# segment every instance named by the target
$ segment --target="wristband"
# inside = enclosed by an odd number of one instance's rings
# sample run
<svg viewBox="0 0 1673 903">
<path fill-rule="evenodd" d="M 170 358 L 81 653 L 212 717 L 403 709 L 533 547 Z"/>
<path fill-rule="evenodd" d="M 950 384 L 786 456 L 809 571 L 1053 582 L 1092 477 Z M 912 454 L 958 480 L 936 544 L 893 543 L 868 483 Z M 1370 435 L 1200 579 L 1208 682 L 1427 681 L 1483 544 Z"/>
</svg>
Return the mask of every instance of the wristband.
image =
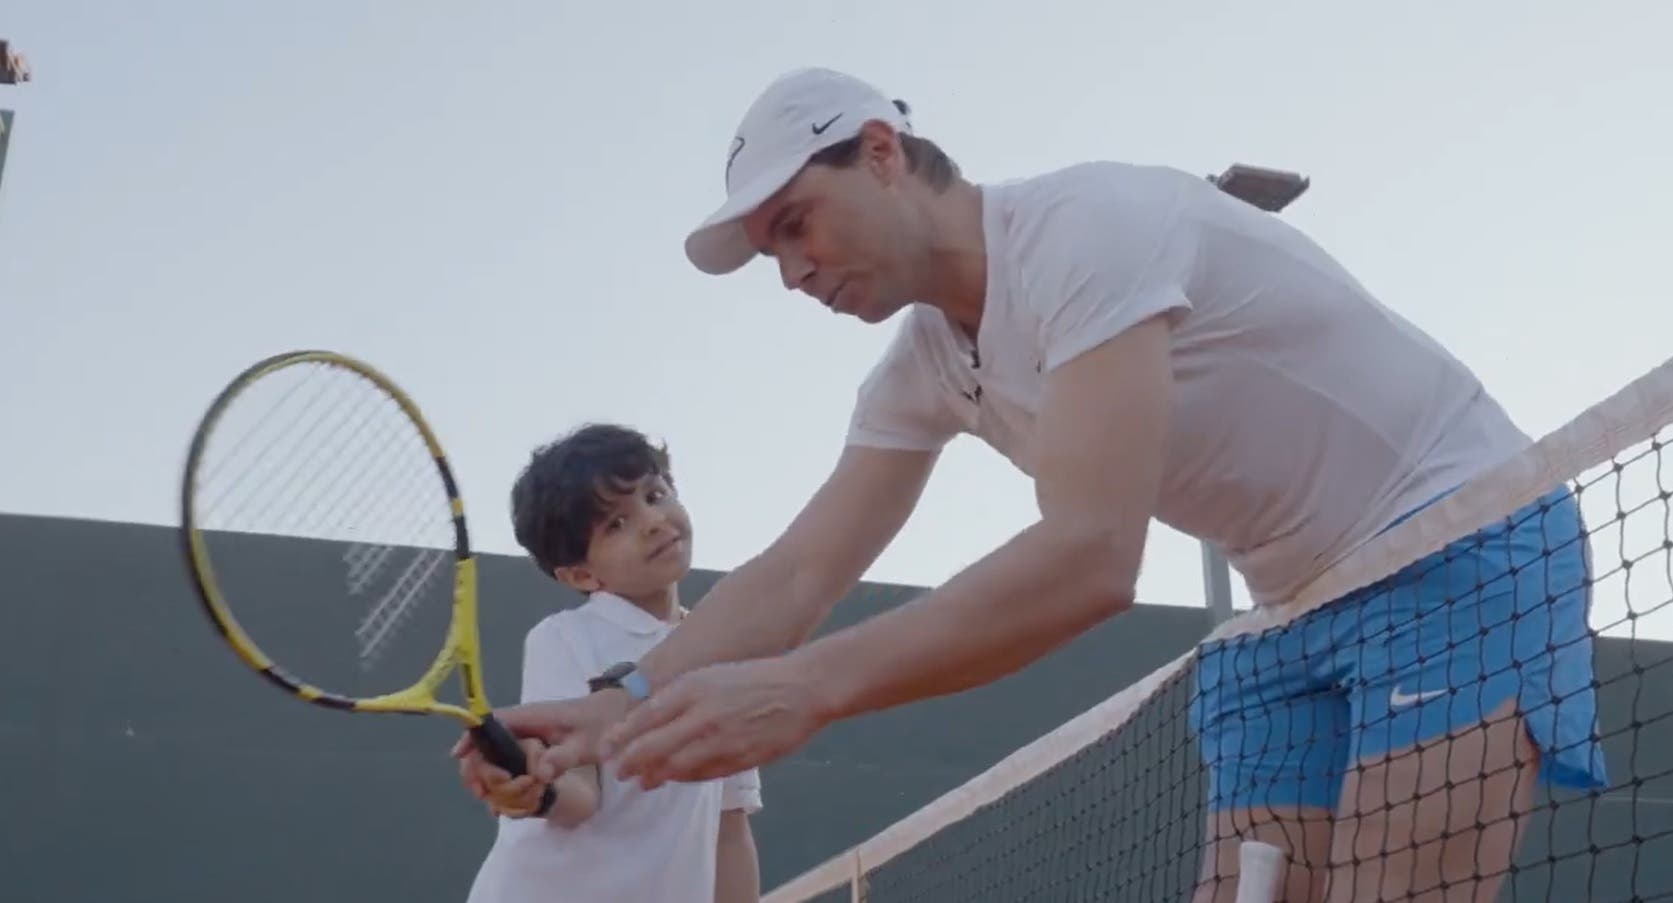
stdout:
<svg viewBox="0 0 1673 903">
<path fill-rule="evenodd" d="M 615 663 L 598 676 L 588 680 L 589 690 L 595 693 L 605 689 L 616 688 L 625 690 L 635 700 L 642 701 L 650 695 L 648 681 L 633 661 Z"/>
<path fill-rule="evenodd" d="M 544 818 L 550 811 L 555 803 L 557 795 L 554 782 L 546 784 L 540 800 L 533 814 L 536 817 Z"/>
</svg>

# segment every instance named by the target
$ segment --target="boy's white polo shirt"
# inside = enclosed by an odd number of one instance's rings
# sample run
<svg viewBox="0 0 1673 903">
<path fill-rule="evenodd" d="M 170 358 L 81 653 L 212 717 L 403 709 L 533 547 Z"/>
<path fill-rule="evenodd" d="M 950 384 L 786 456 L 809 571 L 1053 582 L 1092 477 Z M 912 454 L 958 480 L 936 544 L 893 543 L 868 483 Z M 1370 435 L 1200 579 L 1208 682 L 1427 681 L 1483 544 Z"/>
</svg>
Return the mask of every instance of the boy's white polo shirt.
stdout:
<svg viewBox="0 0 1673 903">
<path fill-rule="evenodd" d="M 754 768 L 725 779 L 698 783 L 670 783 L 650 792 L 610 776 L 607 766 L 603 774 L 600 810 L 586 823 L 569 830 L 540 819 L 500 819 L 496 841 L 479 869 L 468 903 L 712 903 L 716 877 L 716 850 L 721 812 L 730 810 L 757 811 L 762 807 L 759 774 Z M 640 659 L 674 628 L 619 597 L 599 592 L 582 605 L 547 617 L 530 630 L 525 640 L 522 702 L 579 697 L 588 694 L 586 680 L 617 661 Z"/>
</svg>

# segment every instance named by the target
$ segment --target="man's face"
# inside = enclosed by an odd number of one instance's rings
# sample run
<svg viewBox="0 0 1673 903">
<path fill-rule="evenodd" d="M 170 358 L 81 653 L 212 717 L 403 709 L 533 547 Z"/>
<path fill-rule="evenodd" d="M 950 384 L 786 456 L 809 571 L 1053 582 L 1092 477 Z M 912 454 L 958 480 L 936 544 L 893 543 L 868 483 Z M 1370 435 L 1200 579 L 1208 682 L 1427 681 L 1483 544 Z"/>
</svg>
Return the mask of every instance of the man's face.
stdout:
<svg viewBox="0 0 1673 903">
<path fill-rule="evenodd" d="M 885 321 L 909 302 L 905 264 L 910 258 L 911 229 L 907 229 L 903 195 L 896 189 L 904 172 L 896 143 L 892 153 L 874 150 L 869 133 L 859 161 L 844 169 L 812 164 L 742 222 L 746 234 L 758 250 L 777 262 L 786 288 L 804 292 L 834 312 L 853 316 L 871 324 Z"/>
<path fill-rule="evenodd" d="M 680 580 L 689 571 L 692 556 L 690 519 L 670 484 L 662 476 L 652 475 L 640 479 L 629 491 L 609 494 L 609 503 L 593 529 L 586 562 L 569 575 L 569 581 L 584 590 L 603 589 L 631 599 L 660 591 Z"/>
</svg>

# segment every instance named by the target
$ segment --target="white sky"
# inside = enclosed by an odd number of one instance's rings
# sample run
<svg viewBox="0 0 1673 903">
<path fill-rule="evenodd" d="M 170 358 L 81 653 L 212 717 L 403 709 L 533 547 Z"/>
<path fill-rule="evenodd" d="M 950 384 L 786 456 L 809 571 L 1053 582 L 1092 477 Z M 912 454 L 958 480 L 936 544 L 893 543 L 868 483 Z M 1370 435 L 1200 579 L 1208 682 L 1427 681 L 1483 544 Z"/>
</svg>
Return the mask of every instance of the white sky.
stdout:
<svg viewBox="0 0 1673 903">
<path fill-rule="evenodd" d="M 1654 2 L 1191 3 L 709 0 L 703 3 L 452 2 L 5 0 L 0 33 L 31 59 L 36 81 L 0 91 L 0 105 L 19 112 L 0 196 L 0 510 L 173 524 L 178 469 L 196 417 L 225 379 L 256 358 L 293 347 L 330 347 L 365 357 L 402 381 L 430 414 L 459 469 L 480 547 L 513 552 L 504 495 L 531 447 L 591 417 L 629 422 L 668 440 L 697 526 L 697 565 L 728 569 L 769 542 L 818 483 L 837 452 L 855 383 L 894 329 L 836 320 L 808 299 L 783 292 L 768 265 L 722 280 L 697 274 L 680 252 L 683 234 L 718 201 L 732 126 L 759 88 L 784 69 L 813 64 L 846 69 L 913 103 L 916 130 L 941 142 L 976 180 L 1014 178 L 1097 156 L 1168 164 L 1205 174 L 1236 160 L 1305 171 L 1314 187 L 1289 213 L 1385 299 L 1467 360 L 1530 432 L 1544 433 L 1667 356 L 1673 76 L 1673 4 Z M 914 521 L 869 576 L 906 583 L 936 583 L 1002 541 L 1034 515 L 1030 485 L 996 455 L 967 437 L 948 453 Z M 1202 604 L 1197 545 L 1159 529 L 1139 588 L 1144 601 Z"/>
</svg>

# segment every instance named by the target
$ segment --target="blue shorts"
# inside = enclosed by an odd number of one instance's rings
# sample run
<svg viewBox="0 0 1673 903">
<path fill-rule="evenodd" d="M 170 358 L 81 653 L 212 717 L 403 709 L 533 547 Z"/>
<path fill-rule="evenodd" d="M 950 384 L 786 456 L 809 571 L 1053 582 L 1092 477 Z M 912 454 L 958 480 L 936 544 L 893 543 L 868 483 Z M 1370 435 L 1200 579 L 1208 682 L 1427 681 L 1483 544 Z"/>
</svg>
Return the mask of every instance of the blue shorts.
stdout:
<svg viewBox="0 0 1673 903">
<path fill-rule="evenodd" d="M 1591 575 L 1584 528 L 1576 501 L 1566 487 L 1550 493 L 1510 517 L 1276 629 L 1203 644 L 1197 651 L 1190 718 L 1209 777 L 1210 810 L 1277 807 L 1337 808 L 1344 774 L 1357 762 L 1439 739 L 1478 724 L 1512 698 L 1540 755 L 1540 774 L 1544 783 L 1583 788 L 1606 786 L 1603 752 L 1597 737 L 1591 637 L 1588 625 Z"/>
</svg>

